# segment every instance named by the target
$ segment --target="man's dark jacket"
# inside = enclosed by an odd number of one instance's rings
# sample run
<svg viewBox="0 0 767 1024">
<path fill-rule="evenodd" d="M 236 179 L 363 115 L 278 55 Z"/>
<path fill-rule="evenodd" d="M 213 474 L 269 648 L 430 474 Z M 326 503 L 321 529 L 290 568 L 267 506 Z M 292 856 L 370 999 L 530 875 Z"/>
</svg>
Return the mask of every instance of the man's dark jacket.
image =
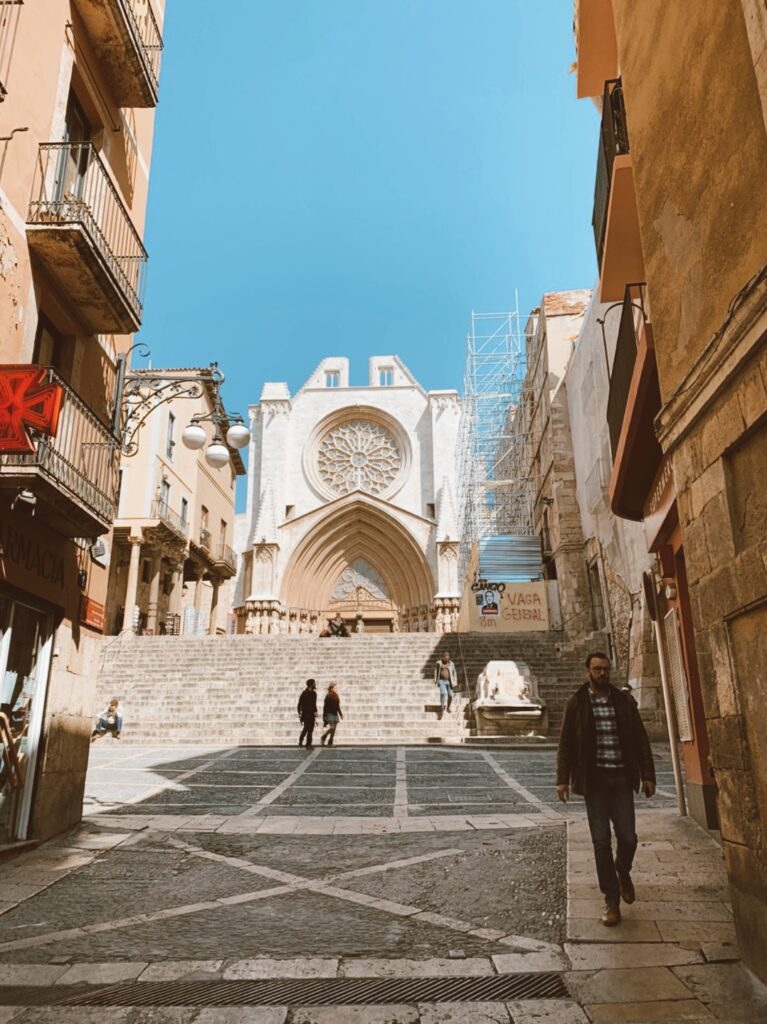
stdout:
<svg viewBox="0 0 767 1024">
<path fill-rule="evenodd" d="M 574 793 L 585 796 L 593 784 L 596 767 L 596 725 L 587 681 L 566 703 L 558 750 L 556 785 L 569 785 Z M 627 778 L 634 790 L 638 791 L 642 780 L 655 781 L 654 763 L 648 737 L 634 697 L 609 684 L 608 696 L 615 710 L 616 721 Z"/>
<path fill-rule="evenodd" d="M 302 721 L 309 719 L 315 719 L 317 714 L 317 696 L 316 691 L 307 687 L 300 695 L 298 703 L 298 713 Z"/>
</svg>

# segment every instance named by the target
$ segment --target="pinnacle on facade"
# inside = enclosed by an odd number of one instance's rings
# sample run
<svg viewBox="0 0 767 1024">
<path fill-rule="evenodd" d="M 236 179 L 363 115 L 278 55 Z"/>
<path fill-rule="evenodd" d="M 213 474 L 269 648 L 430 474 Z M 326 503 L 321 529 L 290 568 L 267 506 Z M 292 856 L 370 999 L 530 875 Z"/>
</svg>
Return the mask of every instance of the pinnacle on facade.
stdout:
<svg viewBox="0 0 767 1024">
<path fill-rule="evenodd" d="M 259 499 L 258 510 L 251 534 L 251 544 L 277 544 L 275 507 L 271 479 L 266 479 Z"/>
<path fill-rule="evenodd" d="M 449 540 L 454 541 L 458 540 L 459 533 L 455 513 L 455 505 L 452 488 L 449 479 L 445 475 L 439 494 L 436 538 L 437 542 Z"/>
</svg>

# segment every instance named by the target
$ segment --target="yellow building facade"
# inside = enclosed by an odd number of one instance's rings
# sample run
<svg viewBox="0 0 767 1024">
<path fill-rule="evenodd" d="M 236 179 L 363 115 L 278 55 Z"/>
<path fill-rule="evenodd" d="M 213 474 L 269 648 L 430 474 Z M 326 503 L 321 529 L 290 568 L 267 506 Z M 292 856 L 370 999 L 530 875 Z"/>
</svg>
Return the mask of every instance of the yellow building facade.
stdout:
<svg viewBox="0 0 767 1024">
<path fill-rule="evenodd" d="M 122 456 L 120 503 L 114 529 L 106 630 L 110 633 L 134 632 L 140 635 L 216 634 L 226 632 L 228 601 L 221 599 L 220 588 L 235 575 L 236 563 L 233 547 L 236 478 L 246 472 L 238 452 L 230 450 L 229 459 L 220 469 L 208 464 L 204 448 L 188 449 L 181 439 L 185 427 L 192 422 L 203 422 L 216 406 L 217 385 L 208 368 L 162 370 L 162 382 L 172 389 L 173 378 L 201 381 L 197 397 L 174 397 L 152 409 L 135 437 L 135 454 Z M 153 381 L 153 370 L 133 372 L 132 382 Z M 205 435 L 212 441 L 213 428 L 208 425 Z"/>
</svg>

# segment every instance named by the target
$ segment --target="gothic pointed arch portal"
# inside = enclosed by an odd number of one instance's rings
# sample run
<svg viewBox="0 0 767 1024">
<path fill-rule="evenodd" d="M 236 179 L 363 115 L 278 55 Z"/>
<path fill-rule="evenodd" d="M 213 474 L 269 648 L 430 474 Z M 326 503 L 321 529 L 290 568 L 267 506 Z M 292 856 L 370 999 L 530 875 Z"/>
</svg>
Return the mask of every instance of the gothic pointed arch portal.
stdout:
<svg viewBox="0 0 767 1024">
<path fill-rule="evenodd" d="M 355 498 L 333 509 L 314 526 L 296 547 L 285 572 L 280 597 L 283 608 L 316 609 L 325 614 L 340 610 L 345 619 L 361 616 L 367 628 L 400 628 L 401 623 L 417 621 L 416 610 L 421 610 L 421 621 L 426 617 L 434 595 L 434 582 L 428 563 L 413 537 L 393 516 L 367 499 Z"/>
</svg>

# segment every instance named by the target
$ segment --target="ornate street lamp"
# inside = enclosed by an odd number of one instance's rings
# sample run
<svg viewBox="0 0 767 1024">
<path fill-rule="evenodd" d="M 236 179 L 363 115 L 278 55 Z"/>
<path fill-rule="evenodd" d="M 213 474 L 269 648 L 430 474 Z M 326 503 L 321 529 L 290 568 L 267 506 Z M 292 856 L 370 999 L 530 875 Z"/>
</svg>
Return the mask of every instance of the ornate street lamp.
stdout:
<svg viewBox="0 0 767 1024">
<path fill-rule="evenodd" d="M 128 370 L 126 357 L 135 349 L 144 357 L 150 354 L 145 345 L 139 343 L 118 358 L 117 379 L 117 395 L 113 425 L 114 432 L 121 440 L 121 453 L 129 457 L 135 455 L 138 450 L 138 434 L 150 415 L 161 405 L 178 398 L 200 398 L 207 390 L 213 406 L 209 414 L 195 414 L 181 433 L 182 442 L 189 450 L 200 450 L 206 445 L 207 435 L 201 424 L 209 421 L 213 427 L 213 439 L 204 451 L 204 458 L 208 465 L 217 469 L 227 465 L 230 459 L 230 449 L 243 449 L 250 441 L 250 431 L 239 414 L 227 412 L 221 398 L 221 387 L 225 378 L 215 362 L 195 373 L 160 370 Z"/>
</svg>

